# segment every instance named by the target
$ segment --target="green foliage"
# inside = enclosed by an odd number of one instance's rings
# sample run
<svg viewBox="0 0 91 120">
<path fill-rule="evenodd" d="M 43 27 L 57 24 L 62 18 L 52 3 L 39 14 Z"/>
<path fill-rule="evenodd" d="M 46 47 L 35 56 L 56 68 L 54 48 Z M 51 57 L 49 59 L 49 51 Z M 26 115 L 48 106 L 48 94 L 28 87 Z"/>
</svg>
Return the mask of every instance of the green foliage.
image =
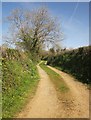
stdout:
<svg viewBox="0 0 91 120">
<path fill-rule="evenodd" d="M 42 69 L 46 71 L 46 72 L 49 76 L 52 81 L 56 87 L 55 88 L 61 92 L 64 93 L 64 92 L 68 92 L 69 90 L 68 86 L 66 84 L 59 74 L 55 72 L 49 68 L 45 65 L 45 62 L 42 62 L 40 65 Z"/>
<path fill-rule="evenodd" d="M 65 52 L 60 54 L 61 55 L 52 56 L 48 57 L 47 62 L 47 64 L 54 66 L 66 72 L 70 73 L 75 76 L 75 77 L 81 81 L 81 82 L 90 84 L 91 83 L 90 78 L 91 80 L 89 72 L 91 57 L 90 53 L 91 55 L 91 46 L 89 47 L 85 47 L 74 50 L 68 51 Z"/>
<path fill-rule="evenodd" d="M 20 52 L 16 50 L 12 49 L 7 49 L 5 52 L 6 56 L 3 57 L 2 64 L 2 70 L 3 74 L 2 83 L 2 103 L 3 107 L 2 112 L 3 118 L 8 118 L 13 117 L 17 114 L 16 113 L 20 111 L 22 107 L 26 102 L 28 96 L 31 92 L 31 96 L 32 95 L 36 88 L 38 83 L 38 80 L 39 78 L 37 69 L 34 63 L 32 62 L 27 53 Z"/>
<path fill-rule="evenodd" d="M 0 58 L 0 119 L 2 116 L 2 71 L 1 73 L 2 67 L 2 63 Z"/>
</svg>

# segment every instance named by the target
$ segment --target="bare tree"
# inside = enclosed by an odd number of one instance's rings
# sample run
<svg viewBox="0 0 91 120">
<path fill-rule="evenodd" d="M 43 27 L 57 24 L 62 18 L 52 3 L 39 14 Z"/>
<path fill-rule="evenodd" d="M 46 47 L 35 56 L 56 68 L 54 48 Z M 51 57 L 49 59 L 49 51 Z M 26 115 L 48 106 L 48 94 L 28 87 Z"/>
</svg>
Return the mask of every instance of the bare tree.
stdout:
<svg viewBox="0 0 91 120">
<path fill-rule="evenodd" d="M 41 8 L 40 8 L 36 10 L 30 11 L 28 10 L 24 11 L 20 9 L 17 9 L 13 10 L 11 14 L 8 18 L 8 19 L 11 23 L 12 27 L 13 25 L 13 31 L 14 29 L 13 33 L 15 33 L 16 41 L 14 42 L 19 45 L 24 47 L 22 48 L 31 52 L 34 51 L 32 52 L 37 52 L 37 53 L 43 48 L 44 44 L 55 44 L 59 41 L 63 39 L 62 32 L 61 34 L 60 29 L 59 25 L 60 26 L 57 21 L 57 19 L 56 19 L 50 15 L 47 9 L 48 8 L 43 7 Z"/>
</svg>

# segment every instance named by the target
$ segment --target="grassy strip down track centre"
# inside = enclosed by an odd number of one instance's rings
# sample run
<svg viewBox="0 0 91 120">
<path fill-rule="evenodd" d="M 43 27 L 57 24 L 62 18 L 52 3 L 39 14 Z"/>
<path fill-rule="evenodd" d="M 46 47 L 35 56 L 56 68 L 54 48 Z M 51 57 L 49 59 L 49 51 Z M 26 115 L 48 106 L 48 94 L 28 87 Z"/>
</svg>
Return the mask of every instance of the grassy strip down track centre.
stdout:
<svg viewBox="0 0 91 120">
<path fill-rule="evenodd" d="M 61 92 L 65 92 L 69 91 L 69 89 L 64 81 L 59 74 L 55 72 L 49 68 L 48 68 L 46 64 L 45 66 L 45 62 L 41 62 L 43 63 L 40 63 L 40 67 L 47 73 L 54 84 L 57 90 L 59 90 Z"/>
</svg>

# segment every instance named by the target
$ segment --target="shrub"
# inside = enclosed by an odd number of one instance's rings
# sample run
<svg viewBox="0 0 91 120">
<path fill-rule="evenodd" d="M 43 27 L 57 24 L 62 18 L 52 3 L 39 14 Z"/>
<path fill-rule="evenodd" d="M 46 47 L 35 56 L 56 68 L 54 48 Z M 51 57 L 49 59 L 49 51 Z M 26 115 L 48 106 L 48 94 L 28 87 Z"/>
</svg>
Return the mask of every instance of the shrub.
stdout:
<svg viewBox="0 0 91 120">
<path fill-rule="evenodd" d="M 66 72 L 71 73 L 73 75 L 82 82 L 85 83 L 89 83 L 87 84 L 91 83 L 90 78 L 89 70 L 90 66 L 91 56 L 91 46 L 87 47 L 83 47 L 69 51 L 67 51 L 59 55 L 54 56 L 50 56 L 47 60 L 47 64 L 57 67 L 58 67 L 62 70 Z"/>
</svg>

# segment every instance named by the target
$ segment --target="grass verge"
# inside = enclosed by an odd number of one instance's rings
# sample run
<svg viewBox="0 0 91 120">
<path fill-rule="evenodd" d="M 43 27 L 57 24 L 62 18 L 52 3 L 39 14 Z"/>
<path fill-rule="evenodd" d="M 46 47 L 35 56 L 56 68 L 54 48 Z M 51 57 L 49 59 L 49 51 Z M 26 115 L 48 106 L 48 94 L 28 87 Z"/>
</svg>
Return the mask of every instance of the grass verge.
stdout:
<svg viewBox="0 0 91 120">
<path fill-rule="evenodd" d="M 0 120 L 2 117 L 2 74 L 1 69 L 2 71 L 2 66 L 1 57 L 0 59 Z"/>
<path fill-rule="evenodd" d="M 28 100 L 28 98 L 29 98 L 33 96 L 35 92 L 39 81 L 39 77 L 37 69 L 35 64 L 30 60 L 28 56 L 27 56 L 24 58 L 17 56 L 14 60 L 14 58 L 9 60 L 6 58 L 3 59 L 2 64 L 3 77 L 2 80 L 2 117 L 5 118 L 12 118 L 16 117 L 16 116 L 23 108 L 26 104 Z M 18 61 L 17 59 L 18 57 Z"/>
<path fill-rule="evenodd" d="M 45 62 L 42 62 L 40 65 L 41 68 L 47 73 L 54 84 L 57 90 L 59 90 L 61 92 L 68 92 L 69 90 L 69 89 L 64 81 L 59 74 L 52 70 L 46 66 Z"/>
<path fill-rule="evenodd" d="M 68 73 L 70 76 L 74 77 L 76 81 L 81 82 L 81 81 L 79 81 L 74 74 L 71 74 L 71 72 L 68 71 L 68 70 L 64 70 L 61 67 L 58 67 L 58 66 L 53 66 L 55 68 L 66 73 Z M 87 86 L 88 89 L 91 89 L 91 83 L 88 84 L 87 83 L 84 83 Z M 83 82 L 82 83 L 83 83 Z"/>
</svg>

